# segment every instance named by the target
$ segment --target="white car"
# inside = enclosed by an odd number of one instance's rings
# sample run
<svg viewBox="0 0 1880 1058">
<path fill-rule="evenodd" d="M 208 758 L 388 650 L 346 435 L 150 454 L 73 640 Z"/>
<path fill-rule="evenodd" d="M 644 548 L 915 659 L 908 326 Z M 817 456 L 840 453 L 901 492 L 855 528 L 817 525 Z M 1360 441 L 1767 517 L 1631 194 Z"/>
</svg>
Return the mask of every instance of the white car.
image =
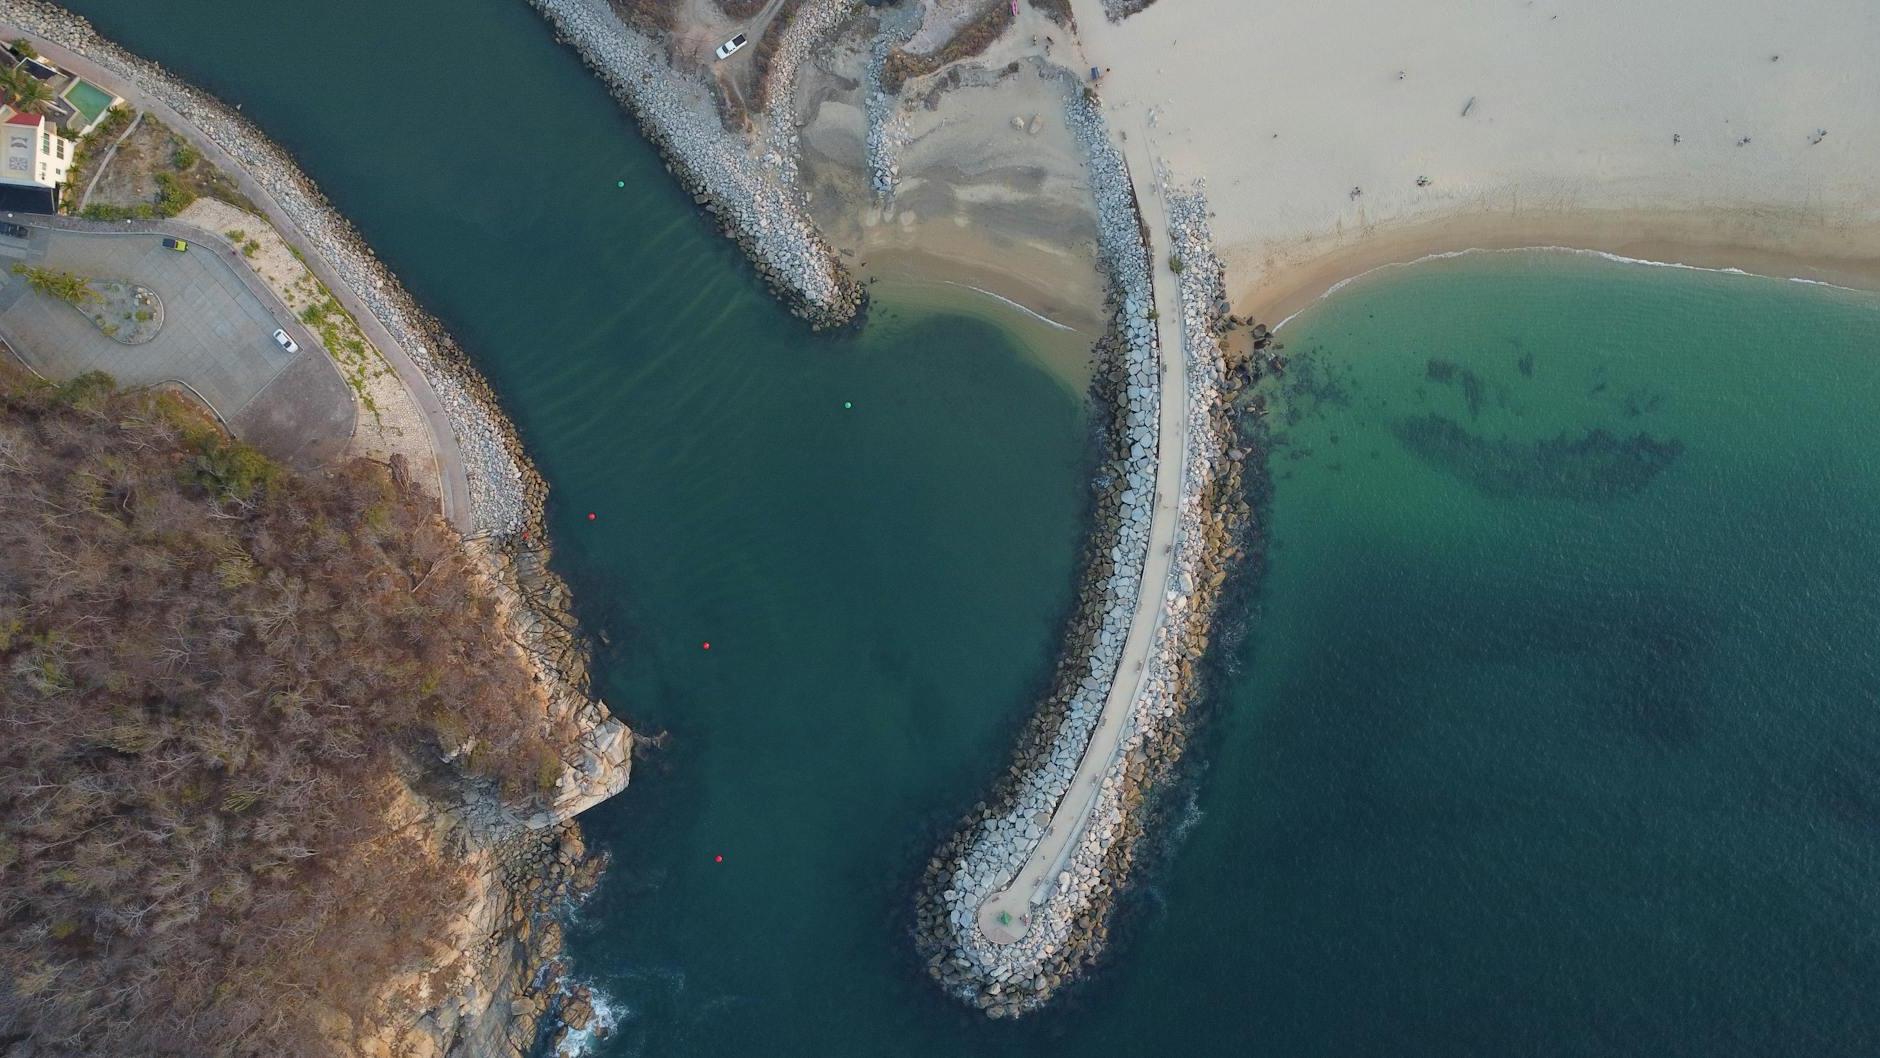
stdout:
<svg viewBox="0 0 1880 1058">
<path fill-rule="evenodd" d="M 273 339 L 281 348 L 291 354 L 299 353 L 299 345 L 282 329 L 276 329 L 273 333 Z"/>
<path fill-rule="evenodd" d="M 746 34 L 738 33 L 718 47 L 715 52 L 716 58 L 722 61 L 745 46 L 747 42 Z"/>
</svg>

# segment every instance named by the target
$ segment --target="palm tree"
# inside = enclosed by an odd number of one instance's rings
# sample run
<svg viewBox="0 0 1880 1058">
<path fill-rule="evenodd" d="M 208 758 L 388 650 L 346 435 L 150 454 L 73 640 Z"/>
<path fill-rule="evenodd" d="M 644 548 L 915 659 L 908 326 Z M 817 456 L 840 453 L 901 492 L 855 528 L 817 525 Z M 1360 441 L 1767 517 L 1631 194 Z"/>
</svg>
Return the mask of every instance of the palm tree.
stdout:
<svg viewBox="0 0 1880 1058">
<path fill-rule="evenodd" d="M 30 74 L 22 64 L 0 72 L 0 94 L 4 94 L 6 101 L 18 111 L 24 113 L 44 113 L 50 106 L 53 100 L 52 94 L 45 84 Z"/>
</svg>

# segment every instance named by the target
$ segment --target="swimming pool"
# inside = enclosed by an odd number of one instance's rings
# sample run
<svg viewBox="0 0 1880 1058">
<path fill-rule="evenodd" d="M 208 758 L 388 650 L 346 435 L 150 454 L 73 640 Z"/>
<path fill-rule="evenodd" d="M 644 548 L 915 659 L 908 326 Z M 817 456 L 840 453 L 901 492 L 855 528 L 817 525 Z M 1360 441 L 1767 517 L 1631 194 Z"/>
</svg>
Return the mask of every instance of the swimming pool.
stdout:
<svg viewBox="0 0 1880 1058">
<path fill-rule="evenodd" d="M 79 78 L 64 94 L 64 98 L 84 117 L 84 127 L 88 128 L 97 121 L 110 106 L 115 98 L 112 94 L 85 80 Z"/>
</svg>

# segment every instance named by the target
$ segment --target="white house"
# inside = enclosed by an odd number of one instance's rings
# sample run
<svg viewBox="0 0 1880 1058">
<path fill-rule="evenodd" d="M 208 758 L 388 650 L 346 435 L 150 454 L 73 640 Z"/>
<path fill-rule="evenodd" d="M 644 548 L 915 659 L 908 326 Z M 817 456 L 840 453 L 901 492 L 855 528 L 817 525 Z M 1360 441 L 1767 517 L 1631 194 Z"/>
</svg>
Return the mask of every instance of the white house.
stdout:
<svg viewBox="0 0 1880 1058">
<path fill-rule="evenodd" d="M 75 142 L 61 135 L 58 127 L 43 115 L 16 112 L 9 106 L 0 105 L 0 182 L 7 190 L 22 189 L 32 198 L 43 198 L 56 207 L 59 190 L 66 181 L 73 160 Z M 15 192 L 7 198 L 16 197 L 20 192 Z"/>
</svg>

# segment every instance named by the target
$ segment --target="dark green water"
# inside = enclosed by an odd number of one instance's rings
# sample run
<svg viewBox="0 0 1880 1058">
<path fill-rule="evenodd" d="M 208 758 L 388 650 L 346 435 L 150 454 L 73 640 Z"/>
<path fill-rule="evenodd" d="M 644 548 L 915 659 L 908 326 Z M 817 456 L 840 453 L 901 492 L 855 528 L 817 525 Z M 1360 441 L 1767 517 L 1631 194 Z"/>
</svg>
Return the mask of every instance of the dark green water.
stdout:
<svg viewBox="0 0 1880 1058">
<path fill-rule="evenodd" d="M 673 733 L 626 794 L 583 819 L 617 863 L 570 940 L 577 970 L 611 995 L 622 1022 L 608 1055 L 1820 1055 L 1880 1054 L 1880 710 L 1880 475 L 1871 425 L 1880 402 L 1880 300 L 1787 284 L 1556 257 L 1495 256 L 1432 264 L 1363 281 L 1288 327 L 1289 392 L 1276 403 L 1272 561 L 1186 789 L 1183 836 L 1130 907 L 1116 963 L 1057 1009 L 1018 1025 L 986 1024 L 943 1001 L 912 965 L 906 896 L 935 831 L 984 787 L 1050 663 L 1056 622 L 1067 606 L 1087 457 L 1082 409 L 998 330 L 962 317 L 886 313 L 859 338 L 814 341 L 764 299 L 735 253 L 696 218 L 622 115 L 520 0 L 345 0 L 257 9 L 237 0 L 82 0 L 101 29 L 237 103 L 289 148 L 496 382 L 554 489 L 559 560 L 597 634 L 604 693 L 642 728 Z M 532 177 L 498 179 L 490 128 L 539 122 Z"/>
</svg>

